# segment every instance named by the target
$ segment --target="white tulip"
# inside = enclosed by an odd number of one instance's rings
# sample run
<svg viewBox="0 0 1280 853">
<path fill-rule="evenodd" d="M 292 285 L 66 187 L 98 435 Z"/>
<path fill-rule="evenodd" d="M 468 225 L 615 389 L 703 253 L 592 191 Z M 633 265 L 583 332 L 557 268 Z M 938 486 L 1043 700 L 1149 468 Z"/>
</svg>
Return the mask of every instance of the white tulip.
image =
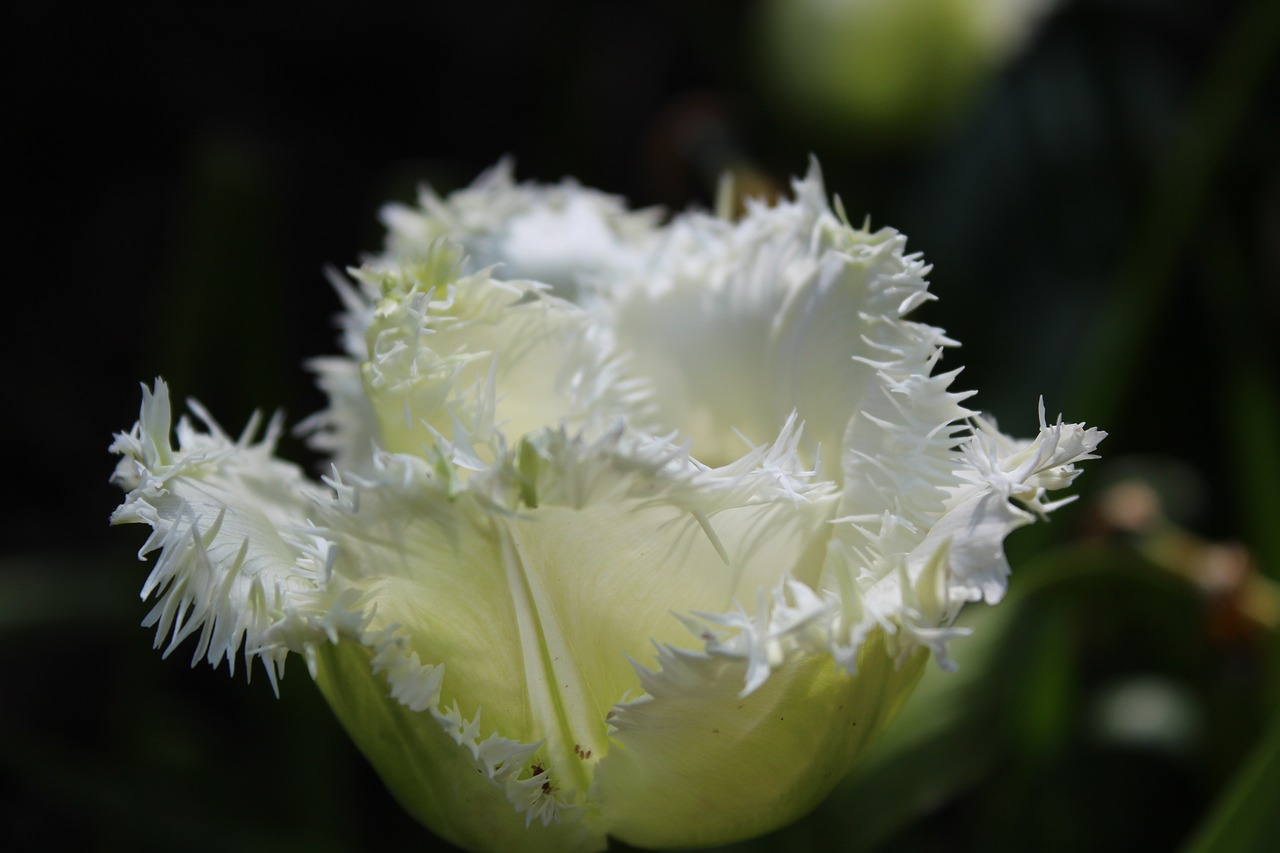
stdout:
<svg viewBox="0 0 1280 853">
<path fill-rule="evenodd" d="M 334 470 L 319 484 L 273 454 L 278 421 L 257 441 L 254 425 L 233 440 L 197 405 L 171 436 L 169 391 L 161 380 L 144 392 L 140 422 L 116 438 L 117 482 L 129 493 L 112 521 L 146 523 L 153 531 L 140 553 L 161 552 L 142 594 L 157 601 L 147 620 L 168 652 L 195 635 L 195 659 L 261 658 L 274 687 L 289 653 L 300 653 L 339 718 L 405 808 L 445 838 L 473 850 L 603 850 L 608 836 L 648 848 L 722 843 L 775 829 L 813 807 L 891 720 L 932 654 L 944 666 L 955 614 L 968 601 L 999 601 L 1009 572 L 1001 544 L 1009 532 L 1053 508 L 1045 492 L 1068 485 L 1105 435 L 1077 424 L 1045 423 L 1030 443 L 1011 440 L 961 405 L 968 395 L 948 390 L 957 371 L 933 374 L 947 340 L 941 330 L 905 318 L 930 297 L 924 264 L 896 231 L 857 229 L 830 208 L 815 165 L 788 203 L 754 204 L 737 223 L 689 212 L 665 224 L 578 185 L 517 186 L 503 169 L 447 199 L 427 193 L 420 209 L 391 208 L 389 248 L 343 281 L 345 354 L 314 363 L 331 405 L 311 422 L 315 445 L 333 455 Z"/>
</svg>

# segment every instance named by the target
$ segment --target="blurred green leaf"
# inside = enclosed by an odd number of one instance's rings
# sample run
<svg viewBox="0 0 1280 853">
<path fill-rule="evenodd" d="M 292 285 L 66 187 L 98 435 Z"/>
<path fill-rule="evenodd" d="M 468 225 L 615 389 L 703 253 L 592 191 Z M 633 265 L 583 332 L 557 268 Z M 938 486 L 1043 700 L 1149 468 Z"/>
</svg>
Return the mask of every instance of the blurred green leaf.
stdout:
<svg viewBox="0 0 1280 853">
<path fill-rule="evenodd" d="M 1148 194 L 1143 221 L 1121 264 L 1111 294 L 1097 312 L 1097 324 L 1077 362 L 1067 409 L 1094 423 L 1113 423 L 1125 394 L 1133 390 L 1135 376 L 1149 350 L 1149 336 L 1166 312 L 1170 281 L 1184 259 L 1213 178 L 1230 153 L 1244 121 L 1276 59 L 1280 33 L 1280 4 L 1270 0 L 1247 0 L 1236 12 L 1231 25 L 1221 38 L 1212 61 L 1186 111 L 1183 126 L 1153 190 Z"/>
<path fill-rule="evenodd" d="M 1185 853 L 1263 853 L 1274 850 L 1280 834 L 1280 810 L 1277 806 L 1280 795 L 1280 714 L 1275 714 L 1255 751 L 1221 798 L 1212 813 L 1185 849 Z"/>
</svg>

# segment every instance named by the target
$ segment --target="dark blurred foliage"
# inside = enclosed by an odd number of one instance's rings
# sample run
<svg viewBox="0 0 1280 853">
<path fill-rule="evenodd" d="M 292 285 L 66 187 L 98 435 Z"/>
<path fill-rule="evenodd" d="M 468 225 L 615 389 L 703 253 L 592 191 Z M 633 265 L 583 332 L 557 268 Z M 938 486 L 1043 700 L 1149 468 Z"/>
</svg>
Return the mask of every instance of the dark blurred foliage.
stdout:
<svg viewBox="0 0 1280 853">
<path fill-rule="evenodd" d="M 402 815 L 329 716 L 299 661 L 276 700 L 263 677 L 248 683 L 151 652 L 136 592 L 148 569 L 132 559 L 141 531 L 110 530 L 109 437 L 135 420 L 141 382 L 163 374 L 179 397 L 195 394 L 233 431 L 257 408 L 284 407 L 291 423 L 322 406 L 301 362 L 335 348 L 330 318 L 338 306 L 321 273 L 379 247 L 378 206 L 427 182 L 448 191 L 510 152 L 524 178 L 575 177 L 644 205 L 710 204 L 718 173 L 731 168 L 752 188 L 776 188 L 815 156 L 852 217 L 900 228 L 933 264 L 937 303 L 922 312 L 962 342 L 963 384 L 1015 434 L 1034 427 L 1035 400 L 1112 432 L 1071 510 L 1010 540 L 1016 570 L 1009 602 L 988 613 L 966 613 L 978 632 L 956 646 L 959 674 L 933 673 L 878 751 L 810 819 L 738 850 L 1168 850 L 1199 836 L 1201 849 L 1262 849 L 1280 798 L 1275 579 L 1280 577 L 1277 333 L 1280 329 L 1280 5 L 1270 0 L 1076 0 L 1053 13 L 1026 46 L 934 120 L 893 129 L 799 108 L 770 72 L 756 3 L 419 3 L 83 6 L 16 1 L 3 12 L 8 282 L 4 360 L 12 381 L 3 424 L 9 474 L 0 580 L 0 847 L 7 849 L 350 850 L 433 847 L 433 838 Z M 292 437 L 283 455 L 318 464 Z"/>
</svg>

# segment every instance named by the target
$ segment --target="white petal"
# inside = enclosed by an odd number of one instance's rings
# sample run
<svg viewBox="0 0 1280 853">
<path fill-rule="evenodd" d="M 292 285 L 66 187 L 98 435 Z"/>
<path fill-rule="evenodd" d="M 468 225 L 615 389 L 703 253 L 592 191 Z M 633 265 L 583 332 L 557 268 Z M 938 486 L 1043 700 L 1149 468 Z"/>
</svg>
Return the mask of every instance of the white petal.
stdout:
<svg viewBox="0 0 1280 853">
<path fill-rule="evenodd" d="M 386 256 L 401 261 L 419 258 L 442 236 L 462 244 L 467 254 L 466 273 L 497 265 L 502 279 L 530 279 L 548 284 L 556 295 L 575 300 L 583 289 L 638 263 L 652 239 L 656 213 L 651 211 L 630 212 L 619 198 L 581 187 L 571 179 L 556 185 L 515 184 L 510 161 L 503 161 L 470 186 L 443 198 L 424 188 L 417 209 L 392 204 L 381 212 L 388 229 Z"/>
<path fill-rule="evenodd" d="M 754 444 L 771 441 L 793 411 L 805 427 L 802 456 L 810 466 L 822 461 L 822 476 L 839 483 L 845 478 L 840 452 L 847 424 L 882 383 L 879 362 L 888 359 L 926 363 L 947 340 L 939 330 L 902 320 L 903 315 L 930 297 L 923 277 L 929 270 L 918 257 L 905 254 L 905 238 L 888 228 L 875 232 L 852 229 L 830 209 L 815 165 L 808 178 L 795 184 L 797 200 L 772 207 L 753 205 L 745 218 L 735 224 L 697 213 L 676 218 L 650 266 L 614 296 L 605 321 L 614 328 L 620 349 L 633 354 L 627 366 L 651 386 L 660 424 L 689 437 L 694 456 L 709 464 L 724 464 L 744 452 L 743 439 Z"/>
<path fill-rule="evenodd" d="M 1106 433 L 1077 424 L 1044 425 L 1034 441 L 1014 441 L 980 418 L 971 434 L 957 440 L 949 412 L 957 401 L 944 391 L 948 376 L 907 382 L 900 407 L 897 425 L 864 412 L 851 424 L 847 459 L 850 472 L 841 506 L 843 517 L 834 536 L 838 547 L 824 574 L 823 587 L 840 591 L 842 617 L 833 648 L 838 659 L 847 659 L 871 625 L 878 625 L 895 632 L 891 645 L 899 657 L 922 645 L 931 648 L 944 666 L 948 665 L 947 642 L 957 634 L 948 626 L 966 601 L 998 602 L 1004 596 L 1010 571 L 1003 542 L 1012 531 L 1062 504 L 1043 502 L 1048 491 L 1069 484 L 1076 474 L 1075 463 L 1090 458 Z"/>
<path fill-rule="evenodd" d="M 328 396 L 328 407 L 298 424 L 295 431 L 306 436 L 308 445 L 327 455 L 337 468 L 359 474 L 371 474 L 374 453 L 381 440 L 376 413 L 365 391 L 360 372 L 360 362 L 350 357 L 323 357 L 310 360 L 308 366 L 315 374 L 318 387 Z"/>
<path fill-rule="evenodd" d="M 945 510 L 910 556 L 910 564 L 918 567 L 947 542 L 950 550 L 951 593 L 954 600 L 982 600 L 994 604 L 1004 595 L 1009 569 L 1002 542 L 1013 530 L 1045 514 L 1063 502 L 1045 504 L 1046 492 L 1068 486 L 1078 473 L 1074 463 L 1096 458 L 1094 452 L 1107 433 L 1078 424 L 1045 425 L 1041 402 L 1041 431 L 1033 441 L 1015 441 L 997 432 L 992 424 L 978 419 L 978 428 L 964 447 L 956 474 L 959 484 L 951 490 Z"/>
<path fill-rule="evenodd" d="M 203 655 L 215 667 L 224 657 L 234 671 L 234 656 L 243 644 L 245 659 L 261 655 L 274 685 L 289 647 L 281 644 L 285 627 L 295 639 L 300 629 L 293 610 L 316 607 L 315 593 L 322 584 L 328 556 L 326 543 L 306 526 L 312 501 L 322 499 L 321 492 L 304 479 L 297 468 L 272 456 L 280 425 L 274 421 L 261 441 L 253 442 L 254 422 L 238 441 L 232 440 L 194 403 L 204 425 L 203 431 L 184 418 L 177 426 L 178 447 L 171 446 L 168 387 L 158 379 L 153 393 L 144 388 L 140 419 L 129 434 L 118 434 L 111 449 L 122 456 L 114 479 L 130 491 L 112 517 L 113 523 L 146 523 L 153 531 L 139 553 L 140 558 L 159 548 L 161 554 L 141 593 L 158 600 L 143 624 L 157 626 L 157 647 L 170 635 L 165 654 L 171 653 L 186 637 L 199 634 L 192 663 Z"/>
</svg>

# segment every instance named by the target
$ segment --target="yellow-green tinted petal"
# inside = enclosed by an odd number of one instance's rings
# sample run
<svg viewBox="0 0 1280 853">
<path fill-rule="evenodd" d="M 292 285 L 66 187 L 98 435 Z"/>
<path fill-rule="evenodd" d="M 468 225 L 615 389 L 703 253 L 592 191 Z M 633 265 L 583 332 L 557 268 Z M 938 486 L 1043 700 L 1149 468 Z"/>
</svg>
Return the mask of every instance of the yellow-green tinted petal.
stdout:
<svg viewBox="0 0 1280 853">
<path fill-rule="evenodd" d="M 455 248 L 443 243 L 418 265 L 367 267 L 357 273 L 367 294 L 381 294 L 372 306 L 366 331 L 367 357 L 360 363 L 360 375 L 378 427 L 378 445 L 389 452 L 444 456 L 463 469 L 478 470 L 492 465 L 506 443 L 549 425 L 594 426 L 632 413 L 637 383 L 617 378 L 613 359 L 590 329 L 587 316 L 576 306 L 547 295 L 534 283 L 493 279 L 487 271 L 460 276 Z"/>
<path fill-rule="evenodd" d="M 928 656 L 920 651 L 899 668 L 886 656 L 878 630 L 863 644 L 856 676 L 845 673 L 826 655 L 797 657 L 749 696 L 739 697 L 746 662 L 729 658 L 667 651 L 662 655 L 660 672 L 642 674 L 648 696 L 619 708 L 612 718 L 614 748 L 597 768 L 592 794 L 612 835 L 634 846 L 660 848 L 722 844 L 767 832 L 803 815 L 821 800 L 895 716 L 922 673 Z"/>
<path fill-rule="evenodd" d="M 318 646 L 314 658 L 315 681 L 349 735 L 377 770 L 389 790 L 410 814 L 449 841 L 470 850 L 570 853 L 602 850 L 606 846 L 601 832 L 570 814 L 547 825 L 530 820 L 510 804 L 505 789 L 490 778 L 486 767 L 452 737 L 429 712 L 416 712 L 388 697 L 386 681 L 371 676 L 372 652 L 353 640 L 338 644 Z"/>
<path fill-rule="evenodd" d="M 465 719 L 481 714 L 480 738 L 495 734 L 515 742 L 543 745 L 526 763 L 528 779 L 537 763 L 549 774 L 558 808 L 585 804 L 594 766 L 610 749 L 606 718 L 616 702 L 639 695 L 641 687 L 633 662 L 656 666 L 654 641 L 691 647 L 702 644 L 678 615 L 724 611 L 789 577 L 818 577 L 836 494 L 830 490 L 806 492 L 767 464 L 731 476 L 703 470 L 665 448 L 626 452 L 617 434 L 590 444 L 557 431 L 524 445 L 490 476 L 490 497 L 481 497 L 487 478 L 473 478 L 469 490 L 455 495 L 415 456 L 386 457 L 385 477 L 376 484 L 354 484 L 343 510 L 335 511 L 322 528 L 335 544 L 334 574 L 359 594 L 358 609 L 367 615 L 366 639 L 394 632 L 424 667 L 444 666 L 437 694 L 415 704 L 436 714 L 456 706 Z M 411 666 L 402 675 L 385 666 L 392 687 L 408 695 L 432 694 L 406 683 L 440 676 Z M 789 490 L 772 497 L 761 481 L 782 478 Z"/>
</svg>

